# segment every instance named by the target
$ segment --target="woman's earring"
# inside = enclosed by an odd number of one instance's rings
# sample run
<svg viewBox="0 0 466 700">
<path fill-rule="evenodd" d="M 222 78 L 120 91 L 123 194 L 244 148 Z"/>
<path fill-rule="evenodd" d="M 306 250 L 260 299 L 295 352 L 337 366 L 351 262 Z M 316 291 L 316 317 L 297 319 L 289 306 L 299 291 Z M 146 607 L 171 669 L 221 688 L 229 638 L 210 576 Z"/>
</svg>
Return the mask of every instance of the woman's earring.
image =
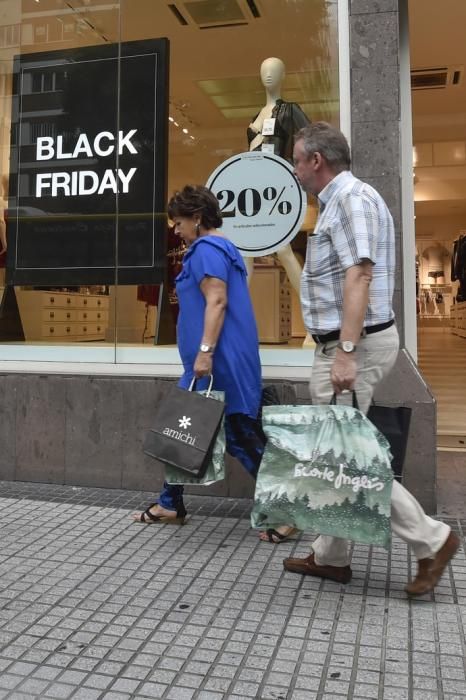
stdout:
<svg viewBox="0 0 466 700">
<path fill-rule="evenodd" d="M 196 235 L 199 236 L 200 234 L 200 224 L 199 222 L 195 225 Z"/>
</svg>

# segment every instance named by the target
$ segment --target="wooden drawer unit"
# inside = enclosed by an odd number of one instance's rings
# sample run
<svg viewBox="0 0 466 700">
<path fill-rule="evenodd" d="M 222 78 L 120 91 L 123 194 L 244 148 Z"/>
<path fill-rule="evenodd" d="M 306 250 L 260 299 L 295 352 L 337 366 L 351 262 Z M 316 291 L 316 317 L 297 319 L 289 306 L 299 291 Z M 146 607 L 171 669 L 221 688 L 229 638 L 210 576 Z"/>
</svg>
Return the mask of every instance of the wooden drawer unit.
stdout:
<svg viewBox="0 0 466 700">
<path fill-rule="evenodd" d="M 45 322 L 59 323 L 60 322 L 69 323 L 77 320 L 77 311 L 73 309 L 69 309 L 53 308 L 47 307 L 42 309 L 42 320 Z"/>
<path fill-rule="evenodd" d="M 108 324 L 109 298 L 105 296 L 62 292 L 47 292 L 18 289 L 16 293 L 26 340 L 45 340 L 62 342 L 66 340 L 76 342 L 94 340 L 104 340 Z"/>
<path fill-rule="evenodd" d="M 80 295 L 77 300 L 76 304 L 78 308 L 89 309 L 108 309 L 108 297 L 87 295 Z"/>
<path fill-rule="evenodd" d="M 450 310 L 450 326 L 452 333 L 461 337 L 466 338 L 466 302 L 461 302 L 453 305 Z"/>
<path fill-rule="evenodd" d="M 46 338 L 53 339 L 62 339 L 64 338 L 75 339 L 74 333 L 75 329 L 72 324 L 62 324 L 44 323 L 42 326 L 42 339 Z"/>
<path fill-rule="evenodd" d="M 91 308 L 83 310 L 77 309 L 77 320 L 81 322 L 85 322 L 89 323 L 93 322 L 97 322 L 100 324 L 104 323 L 107 324 L 108 316 L 108 309 L 95 309 Z"/>
<path fill-rule="evenodd" d="M 58 308 L 56 307 L 70 308 L 75 305 L 75 302 L 72 295 L 58 292 L 56 293 L 42 293 L 42 305 L 45 307 Z"/>
<path fill-rule="evenodd" d="M 97 336 L 101 335 L 104 330 L 104 325 L 97 323 L 80 323 L 76 324 L 77 334 L 84 337 Z"/>
<path fill-rule="evenodd" d="M 286 313 L 291 313 L 292 304 L 291 303 L 291 298 L 289 299 L 286 297 L 280 297 L 279 308 L 280 306 L 280 312 L 281 314 Z"/>
<path fill-rule="evenodd" d="M 254 307 L 260 342 L 265 343 L 287 343 L 291 338 L 291 306 L 292 302 L 290 282 L 283 268 L 272 266 L 258 266 L 254 268 L 250 286 L 250 292 Z"/>
</svg>

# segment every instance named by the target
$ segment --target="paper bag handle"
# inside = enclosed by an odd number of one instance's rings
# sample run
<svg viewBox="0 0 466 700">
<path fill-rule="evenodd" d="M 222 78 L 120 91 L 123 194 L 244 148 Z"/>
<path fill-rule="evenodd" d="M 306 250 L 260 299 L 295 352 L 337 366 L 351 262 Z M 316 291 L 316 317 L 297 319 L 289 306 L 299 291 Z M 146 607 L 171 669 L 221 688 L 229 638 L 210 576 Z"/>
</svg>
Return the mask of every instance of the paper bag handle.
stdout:
<svg viewBox="0 0 466 700">
<path fill-rule="evenodd" d="M 211 374 L 209 375 L 210 379 L 209 386 L 207 390 L 206 395 L 207 399 L 209 397 L 212 390 L 213 382 L 213 375 Z M 189 386 L 188 391 L 191 391 L 195 390 L 195 387 L 197 380 L 196 376 L 195 378 L 194 376 Z"/>
<path fill-rule="evenodd" d="M 353 408 L 358 409 L 359 409 L 359 406 L 355 390 L 351 390 L 352 396 L 352 404 Z M 330 405 L 337 405 L 337 396 L 335 392 L 334 392 L 330 401 Z"/>
</svg>

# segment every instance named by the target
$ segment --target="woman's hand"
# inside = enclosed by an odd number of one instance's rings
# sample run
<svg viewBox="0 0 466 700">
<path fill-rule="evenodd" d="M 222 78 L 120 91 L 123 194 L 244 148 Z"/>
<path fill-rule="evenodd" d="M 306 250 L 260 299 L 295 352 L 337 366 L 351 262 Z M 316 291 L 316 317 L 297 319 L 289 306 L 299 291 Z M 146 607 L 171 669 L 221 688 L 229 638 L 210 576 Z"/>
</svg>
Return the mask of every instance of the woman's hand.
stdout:
<svg viewBox="0 0 466 700">
<path fill-rule="evenodd" d="M 211 375 L 212 373 L 213 356 L 212 353 L 200 352 L 197 355 L 194 365 L 194 374 L 196 378 Z"/>
</svg>

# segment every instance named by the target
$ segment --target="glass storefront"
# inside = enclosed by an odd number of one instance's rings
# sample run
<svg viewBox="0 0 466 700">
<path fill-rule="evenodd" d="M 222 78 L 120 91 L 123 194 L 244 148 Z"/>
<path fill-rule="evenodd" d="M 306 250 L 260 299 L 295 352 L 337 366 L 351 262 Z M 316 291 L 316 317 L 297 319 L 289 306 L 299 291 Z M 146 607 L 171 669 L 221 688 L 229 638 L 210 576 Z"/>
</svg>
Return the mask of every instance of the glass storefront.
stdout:
<svg viewBox="0 0 466 700">
<path fill-rule="evenodd" d="M 1 200 L 8 251 L 0 256 L 1 317 L 0 322 L 0 360 L 46 360 L 117 363 L 165 363 L 176 357 L 176 298 L 174 283 L 184 252 L 164 213 L 167 196 L 187 183 L 205 184 L 218 166 L 236 154 L 254 150 L 272 152 L 289 160 L 292 130 L 309 120 L 324 120 L 340 125 L 339 11 L 346 3 L 326 0 L 198 0 L 171 2 L 162 0 L 5 0 L 0 3 L 0 116 Z M 290 244 L 272 254 L 247 258 L 262 351 L 307 352 L 296 287 L 299 271 L 317 214 L 314 202 L 309 202 L 300 229 Z M 261 111 L 271 95 L 297 119 L 276 124 L 270 137 L 259 129 Z M 279 228 L 290 205 L 274 187 L 260 190 L 270 220 Z M 271 88 L 263 63 L 266 58 L 280 59 L 271 66 L 284 66 L 285 75 Z"/>
</svg>

